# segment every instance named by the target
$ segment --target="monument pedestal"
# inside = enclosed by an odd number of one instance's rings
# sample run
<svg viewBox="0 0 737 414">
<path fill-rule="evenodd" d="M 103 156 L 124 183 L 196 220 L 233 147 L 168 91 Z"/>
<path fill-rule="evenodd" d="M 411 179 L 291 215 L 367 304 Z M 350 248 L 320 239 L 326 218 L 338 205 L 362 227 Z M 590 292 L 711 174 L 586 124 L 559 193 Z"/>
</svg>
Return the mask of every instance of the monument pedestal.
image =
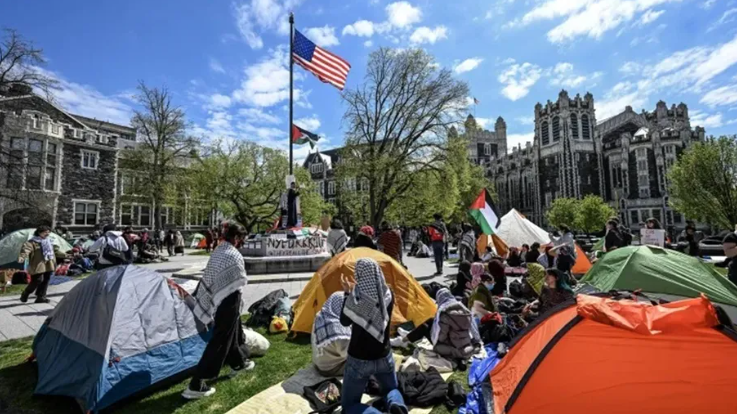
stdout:
<svg viewBox="0 0 737 414">
<path fill-rule="evenodd" d="M 321 235 L 315 235 L 297 238 L 288 238 L 286 231 L 278 231 L 258 240 L 249 240 L 245 242 L 241 252 L 244 258 L 245 267 L 248 274 L 303 273 L 316 271 L 327 261 L 331 258 L 327 250 L 326 240 Z"/>
</svg>

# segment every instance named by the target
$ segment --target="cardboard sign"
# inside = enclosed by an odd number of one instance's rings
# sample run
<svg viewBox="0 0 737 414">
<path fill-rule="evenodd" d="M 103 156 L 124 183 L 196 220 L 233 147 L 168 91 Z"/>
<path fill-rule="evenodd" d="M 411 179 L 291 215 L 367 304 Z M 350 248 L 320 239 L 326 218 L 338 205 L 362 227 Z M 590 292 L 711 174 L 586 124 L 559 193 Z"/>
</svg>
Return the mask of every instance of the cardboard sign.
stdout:
<svg viewBox="0 0 737 414">
<path fill-rule="evenodd" d="M 292 256 L 315 255 L 322 254 L 327 252 L 327 244 L 325 239 L 320 236 L 313 236 L 297 239 L 287 239 L 269 238 L 265 240 L 266 246 L 266 256 Z"/>
<path fill-rule="evenodd" d="M 640 230 L 641 235 L 640 242 L 641 245 L 653 245 L 661 247 L 665 247 L 665 230 L 661 229 L 650 229 L 644 228 Z"/>
</svg>

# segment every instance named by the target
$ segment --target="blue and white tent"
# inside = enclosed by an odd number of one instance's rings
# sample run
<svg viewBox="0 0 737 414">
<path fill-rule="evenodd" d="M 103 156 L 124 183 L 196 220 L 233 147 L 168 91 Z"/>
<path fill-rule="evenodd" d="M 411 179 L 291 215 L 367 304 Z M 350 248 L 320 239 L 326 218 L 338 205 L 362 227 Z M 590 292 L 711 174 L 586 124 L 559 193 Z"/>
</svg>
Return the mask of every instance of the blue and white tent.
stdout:
<svg viewBox="0 0 737 414">
<path fill-rule="evenodd" d="M 33 346 L 34 355 L 38 362 L 38 381 L 35 394 L 71 396 L 77 400 L 85 412 L 96 412 L 126 397 L 143 390 L 160 381 L 194 367 L 198 362 L 209 339 L 205 326 L 196 320 L 191 309 L 194 299 L 174 283 L 152 270 L 131 265 L 124 265 L 105 269 L 84 280 L 67 293 L 36 335 Z"/>
</svg>

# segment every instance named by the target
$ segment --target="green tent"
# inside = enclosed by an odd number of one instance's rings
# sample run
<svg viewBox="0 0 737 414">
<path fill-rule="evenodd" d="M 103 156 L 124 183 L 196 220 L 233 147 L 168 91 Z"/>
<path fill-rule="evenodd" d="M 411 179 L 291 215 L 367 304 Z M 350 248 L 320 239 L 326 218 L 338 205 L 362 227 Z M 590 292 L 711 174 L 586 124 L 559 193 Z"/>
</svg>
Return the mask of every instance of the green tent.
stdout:
<svg viewBox="0 0 737 414">
<path fill-rule="evenodd" d="M 18 268 L 23 265 L 17 263 L 18 256 L 23 243 L 31 239 L 33 236 L 35 229 L 22 229 L 11 233 L 0 239 L 0 268 Z M 72 246 L 63 238 L 57 234 L 51 231 L 50 236 L 53 244 L 59 247 L 60 252 L 66 252 L 72 250 Z"/>
<path fill-rule="evenodd" d="M 693 298 L 703 293 L 712 301 L 726 305 L 737 306 L 737 286 L 716 271 L 712 265 L 703 262 L 697 258 L 686 255 L 676 251 L 653 246 L 629 246 L 606 253 L 597 261 L 580 282 L 591 285 L 602 291 L 608 291 L 613 289 L 624 290 L 640 290 L 645 293 L 663 294 L 672 296 Z"/>
</svg>

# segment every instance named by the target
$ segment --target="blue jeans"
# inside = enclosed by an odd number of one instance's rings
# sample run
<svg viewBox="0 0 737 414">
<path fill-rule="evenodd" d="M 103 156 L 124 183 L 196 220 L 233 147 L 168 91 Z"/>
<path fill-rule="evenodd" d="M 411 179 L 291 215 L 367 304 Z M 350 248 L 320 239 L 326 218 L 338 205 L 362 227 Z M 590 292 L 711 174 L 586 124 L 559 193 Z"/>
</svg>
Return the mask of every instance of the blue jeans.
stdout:
<svg viewBox="0 0 737 414">
<path fill-rule="evenodd" d="M 382 414 L 379 410 L 360 402 L 369 379 L 373 375 L 378 383 L 387 403 L 387 408 L 396 405 L 403 407 L 407 411 L 403 398 L 398 389 L 398 384 L 394 366 L 393 354 L 389 353 L 386 357 L 376 360 L 362 360 L 354 358 L 349 355 L 346 362 L 343 379 L 341 404 L 343 414 Z"/>
<path fill-rule="evenodd" d="M 433 241 L 432 243 L 434 258 L 435 263 L 437 272 L 439 273 L 443 271 L 443 263 L 445 250 L 445 246 L 444 242 L 440 241 Z"/>
</svg>

